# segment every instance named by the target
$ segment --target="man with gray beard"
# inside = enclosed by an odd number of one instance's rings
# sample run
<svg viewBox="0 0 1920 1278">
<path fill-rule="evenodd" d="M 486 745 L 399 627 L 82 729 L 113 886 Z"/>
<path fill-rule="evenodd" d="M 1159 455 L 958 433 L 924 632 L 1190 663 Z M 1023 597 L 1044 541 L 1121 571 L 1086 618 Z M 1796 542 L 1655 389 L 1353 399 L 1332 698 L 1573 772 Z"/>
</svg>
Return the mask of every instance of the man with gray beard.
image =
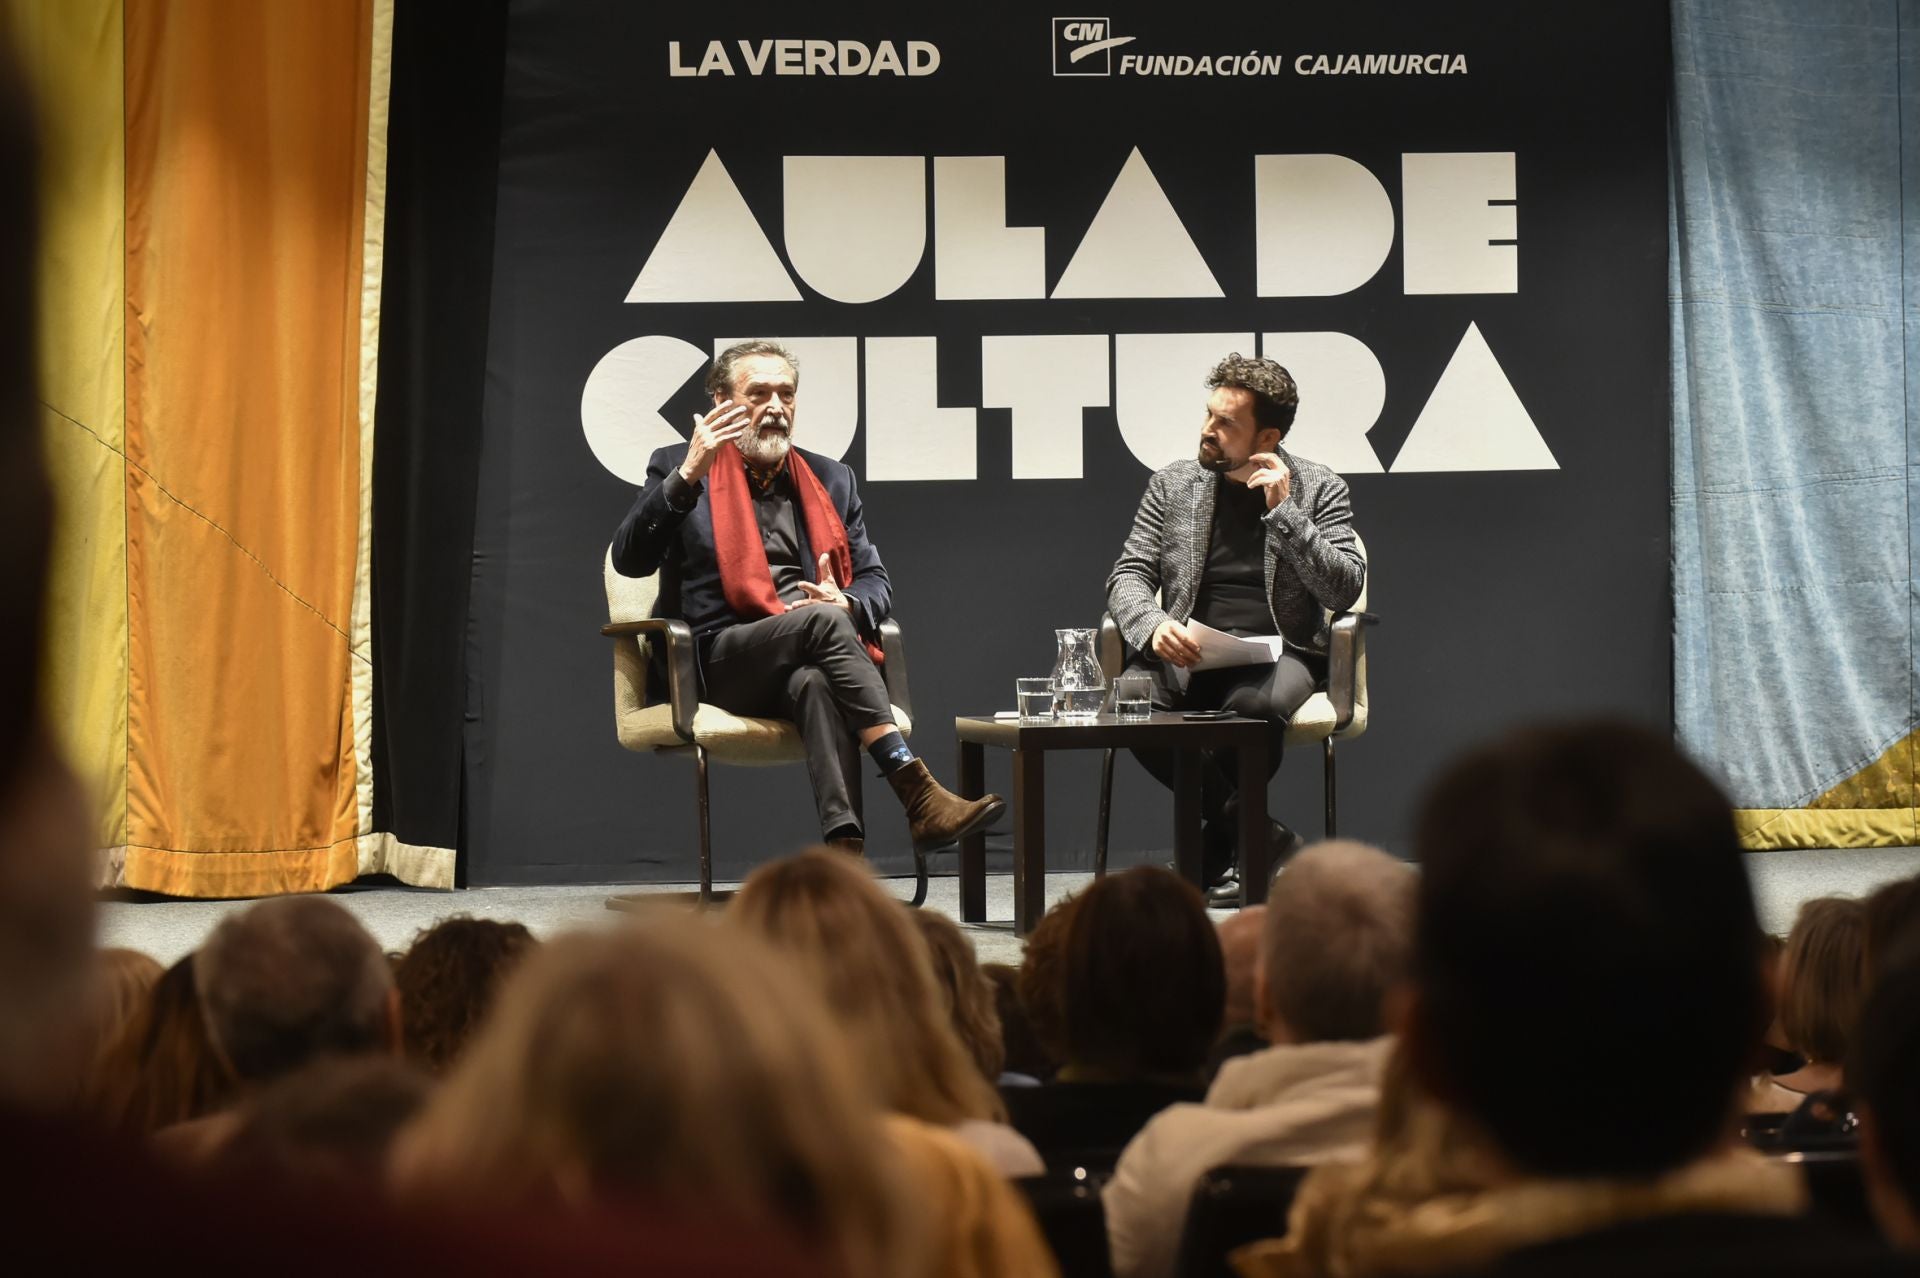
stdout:
<svg viewBox="0 0 1920 1278">
<path fill-rule="evenodd" d="M 742 715 L 791 719 L 804 740 L 822 837 L 854 854 L 863 852 L 858 748 L 865 747 L 905 807 L 916 852 L 932 851 L 990 824 L 1005 807 L 998 795 L 964 801 L 940 786 L 897 731 L 880 666 L 879 627 L 891 612 L 891 581 L 868 535 L 853 473 L 842 462 L 792 446 L 799 372 L 793 355 L 774 341 L 737 343 L 717 356 L 705 383 L 714 407 L 696 421 L 689 443 L 659 448 L 650 459 L 646 484 L 611 544 L 613 567 L 627 576 L 661 575 L 657 615 L 681 617 L 695 635 L 703 700 Z"/>
</svg>

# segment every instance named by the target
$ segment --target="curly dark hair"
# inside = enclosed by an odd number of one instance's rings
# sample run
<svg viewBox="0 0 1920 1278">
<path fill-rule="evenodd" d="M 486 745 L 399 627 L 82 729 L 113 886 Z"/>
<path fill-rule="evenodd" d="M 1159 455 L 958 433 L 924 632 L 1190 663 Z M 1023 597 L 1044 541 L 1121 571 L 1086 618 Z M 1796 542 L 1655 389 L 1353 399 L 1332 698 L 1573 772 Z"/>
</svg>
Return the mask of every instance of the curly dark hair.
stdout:
<svg viewBox="0 0 1920 1278">
<path fill-rule="evenodd" d="M 800 372 L 799 363 L 791 351 L 778 342 L 765 339 L 753 339 L 730 346 L 716 356 L 703 383 L 705 391 L 711 396 L 723 396 L 732 394 L 735 378 L 735 367 L 740 359 L 755 356 L 772 356 L 784 360 L 793 372 L 796 388 Z"/>
<path fill-rule="evenodd" d="M 1296 415 L 1299 399 L 1297 387 L 1289 371 L 1275 361 L 1261 357 L 1248 357 L 1233 351 L 1210 371 L 1205 383 L 1208 389 L 1231 387 L 1247 390 L 1253 396 L 1256 425 L 1261 429 L 1278 429 L 1283 440 L 1290 431 Z"/>
<path fill-rule="evenodd" d="M 441 1074 L 455 1060 L 492 1005 L 504 977 L 536 942 L 524 924 L 457 915 L 419 932 L 393 972 L 402 1007 L 402 1030 L 406 1057 L 433 1074 Z"/>
</svg>

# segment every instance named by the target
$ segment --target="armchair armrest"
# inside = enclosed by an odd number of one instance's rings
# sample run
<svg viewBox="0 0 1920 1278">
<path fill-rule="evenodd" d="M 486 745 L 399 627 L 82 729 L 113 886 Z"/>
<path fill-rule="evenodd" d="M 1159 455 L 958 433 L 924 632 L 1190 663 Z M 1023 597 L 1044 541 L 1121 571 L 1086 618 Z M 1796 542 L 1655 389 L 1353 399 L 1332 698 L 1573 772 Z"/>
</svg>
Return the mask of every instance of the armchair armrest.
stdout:
<svg viewBox="0 0 1920 1278">
<path fill-rule="evenodd" d="M 665 644 L 669 702 L 673 729 L 684 742 L 692 743 L 694 739 L 693 721 L 699 703 L 694 644 L 690 629 L 684 621 L 670 618 L 647 618 L 637 620 L 611 623 L 602 627 L 602 635 L 612 638 L 637 638 L 645 636 L 660 636 Z"/>
<path fill-rule="evenodd" d="M 1124 670 L 1126 647 L 1119 626 L 1110 612 L 1103 612 L 1097 643 L 1097 658 L 1109 685 Z"/>
<path fill-rule="evenodd" d="M 880 622 L 879 636 L 884 658 L 882 672 L 890 702 L 911 717 L 913 713 L 908 682 L 907 664 L 900 627 L 892 618 Z"/>
<path fill-rule="evenodd" d="M 1358 694 L 1358 670 L 1364 651 L 1366 626 L 1378 624 L 1379 618 L 1371 613 L 1355 611 L 1336 614 L 1330 626 L 1328 695 L 1336 714 L 1334 733 L 1343 732 L 1353 721 Z"/>
</svg>

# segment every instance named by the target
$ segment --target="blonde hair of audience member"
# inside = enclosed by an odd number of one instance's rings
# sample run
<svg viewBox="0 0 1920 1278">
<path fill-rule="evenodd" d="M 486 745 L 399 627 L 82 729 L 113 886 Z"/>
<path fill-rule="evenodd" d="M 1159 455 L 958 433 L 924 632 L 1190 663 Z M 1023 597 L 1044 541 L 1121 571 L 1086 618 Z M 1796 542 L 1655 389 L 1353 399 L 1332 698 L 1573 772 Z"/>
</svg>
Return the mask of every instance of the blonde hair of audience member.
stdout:
<svg viewBox="0 0 1920 1278">
<path fill-rule="evenodd" d="M 1408 867 L 1368 844 L 1344 840 L 1319 843 L 1301 852 L 1288 866 L 1284 891 L 1276 891 L 1269 900 L 1256 979 L 1258 1013 L 1265 1036 L 1276 1044 L 1371 1040 L 1385 1034 L 1384 1007 L 1389 992 L 1406 978 L 1411 954 L 1416 880 Z"/>
<path fill-rule="evenodd" d="M 395 1188 L 404 1197 L 459 1202 L 544 1198 L 578 1206 L 635 1199 L 776 1226 L 834 1256 L 838 1271 L 864 1278 L 920 1273 L 909 1206 L 893 1188 L 891 1149 L 822 1004 L 762 943 L 731 928 L 662 918 L 614 933 L 566 936 L 539 948 L 509 977 L 490 1016 L 421 1116 L 397 1141 L 390 1169 Z"/>
<path fill-rule="evenodd" d="M 1840 1087 L 1843 1062 L 1867 993 L 1866 952 L 1867 915 L 1863 902 L 1844 898 L 1819 898 L 1802 904 L 1780 961 L 1778 1023 L 1789 1047 L 1806 1058 L 1806 1064 L 1793 1074 L 1760 1078 L 1748 1107 L 1758 1111 L 1794 1109 L 1806 1093 Z"/>
<path fill-rule="evenodd" d="M 729 907 L 729 916 L 768 940 L 810 975 L 857 1051 L 858 1065 L 884 1107 L 943 1127 L 971 1120 L 1004 1120 L 1004 1110 L 996 1091 L 975 1065 L 947 1018 L 927 948 L 903 905 L 888 895 L 859 862 L 825 849 L 815 849 L 762 866 L 750 875 Z"/>
<path fill-rule="evenodd" d="M 195 987 L 195 955 L 189 954 L 164 972 L 117 1038 L 105 1048 L 85 1107 L 99 1120 L 115 1130 L 144 1135 L 211 1114 L 225 1107 L 237 1092 L 236 1084 L 213 1045 Z"/>
<path fill-rule="evenodd" d="M 952 1025 L 983 1075 L 990 1082 L 998 1079 L 1003 1071 L 1006 1056 L 994 985 L 981 970 L 973 947 L 953 920 L 933 910 L 916 910 L 909 913 L 928 946 L 936 982 L 944 996 Z"/>
</svg>

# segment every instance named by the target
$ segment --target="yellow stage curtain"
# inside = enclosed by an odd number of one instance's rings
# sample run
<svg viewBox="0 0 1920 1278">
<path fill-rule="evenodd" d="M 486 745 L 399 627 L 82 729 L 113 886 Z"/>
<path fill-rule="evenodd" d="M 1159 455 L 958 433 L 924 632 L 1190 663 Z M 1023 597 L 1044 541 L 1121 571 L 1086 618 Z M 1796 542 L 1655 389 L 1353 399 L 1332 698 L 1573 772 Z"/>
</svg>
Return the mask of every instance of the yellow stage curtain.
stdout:
<svg viewBox="0 0 1920 1278">
<path fill-rule="evenodd" d="M 371 441 L 390 0 L 60 0 L 5 0 L 46 117 L 49 164 L 43 399 L 63 514 L 54 595 L 55 653 L 48 695 L 74 755 L 101 786 L 106 883 L 198 897 L 320 890 L 355 878 L 384 843 L 371 829 L 367 607 Z"/>
</svg>

